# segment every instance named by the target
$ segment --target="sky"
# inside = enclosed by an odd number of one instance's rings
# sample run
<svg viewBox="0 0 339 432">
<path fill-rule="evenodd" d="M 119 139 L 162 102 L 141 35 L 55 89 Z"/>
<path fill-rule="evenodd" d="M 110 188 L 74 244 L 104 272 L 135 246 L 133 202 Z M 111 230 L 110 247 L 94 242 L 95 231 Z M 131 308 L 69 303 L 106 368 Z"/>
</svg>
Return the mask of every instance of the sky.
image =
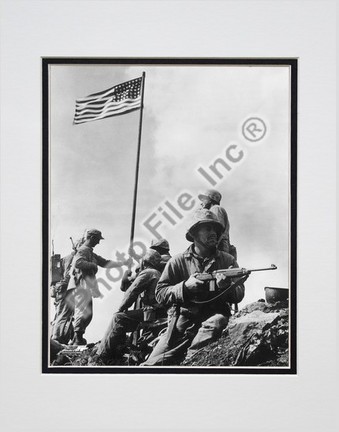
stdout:
<svg viewBox="0 0 339 432">
<path fill-rule="evenodd" d="M 229 215 L 231 243 L 237 247 L 239 266 L 247 268 L 268 267 L 273 263 L 277 265 L 278 270 L 251 274 L 246 283 L 246 295 L 240 307 L 264 297 L 264 286 L 289 287 L 290 111 L 290 72 L 288 66 L 222 66 L 76 65 L 50 65 L 50 237 L 54 244 L 55 253 L 66 255 L 71 251 L 70 236 L 75 240 L 82 236 L 85 229 L 94 228 L 101 230 L 105 239 L 95 249 L 96 253 L 108 259 L 116 259 L 116 252 L 127 252 L 130 234 L 137 144 L 140 111 L 73 126 L 75 100 L 103 90 L 146 73 L 138 193 L 135 232 L 135 240 L 149 245 L 154 236 L 144 223 L 150 217 L 152 226 L 159 222 L 158 232 L 169 241 L 172 255 L 183 252 L 189 245 L 185 237 L 191 214 L 199 205 L 197 194 L 212 187 L 198 169 L 210 174 L 216 183 L 213 187 L 221 192 L 223 205 Z M 104 269 L 100 269 L 97 277 L 106 281 L 110 288 L 101 287 L 103 299 L 94 299 L 94 317 L 86 332 L 87 341 L 95 342 L 101 338 L 123 296 L 118 282 L 113 282 Z M 247 141 L 242 132 L 243 123 L 252 116 L 265 122 L 267 130 L 263 138 L 257 142 Z M 183 194 L 190 197 L 187 206 L 192 210 L 185 210 L 178 198 Z M 168 209 L 167 202 L 183 215 L 181 219 Z M 176 224 L 171 224 L 158 208 L 167 211 Z M 212 173 L 210 166 L 217 162 L 219 177 Z M 111 272 L 112 278 L 118 278 L 118 273 Z M 227 164 L 229 169 L 222 168 L 221 163 Z"/>
</svg>

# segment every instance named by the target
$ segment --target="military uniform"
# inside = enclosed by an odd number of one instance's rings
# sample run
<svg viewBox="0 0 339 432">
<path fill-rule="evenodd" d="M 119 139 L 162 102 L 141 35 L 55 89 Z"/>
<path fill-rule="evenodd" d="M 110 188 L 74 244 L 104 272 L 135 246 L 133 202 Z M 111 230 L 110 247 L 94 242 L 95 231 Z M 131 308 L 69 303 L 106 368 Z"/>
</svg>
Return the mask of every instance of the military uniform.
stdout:
<svg viewBox="0 0 339 432">
<path fill-rule="evenodd" d="M 126 337 L 126 333 L 135 331 L 140 323 L 144 321 L 144 314 L 145 310 L 149 311 L 153 311 L 153 320 L 165 316 L 165 310 L 159 305 L 155 299 L 155 289 L 161 273 L 154 268 L 145 268 L 139 272 L 136 278 L 126 292 L 117 313 L 114 314 L 107 330 L 97 349 L 97 353 L 104 362 L 121 356 L 124 348 Z M 143 307 L 139 309 L 128 310 L 137 299 L 139 295 L 141 296 Z"/>
<path fill-rule="evenodd" d="M 183 253 L 176 256 L 169 261 L 156 288 L 156 300 L 161 304 L 167 307 L 171 307 L 169 313 L 171 317 L 167 331 L 155 347 L 149 358 L 143 365 L 148 366 L 166 364 L 177 364 L 184 359 L 188 347 L 188 356 L 209 342 L 218 338 L 227 325 L 230 314 L 229 303 L 239 303 L 244 296 L 244 285 L 236 286 L 216 300 L 205 304 L 199 304 L 194 301 L 207 301 L 212 294 L 207 291 L 195 298 L 185 287 L 185 282 L 193 273 L 209 272 L 219 269 L 226 269 L 231 266 L 238 267 L 234 257 L 224 252 L 218 250 L 210 257 L 205 259 L 196 254 L 193 244 Z"/>
<path fill-rule="evenodd" d="M 74 331 L 83 334 L 93 318 L 93 306 L 92 297 L 99 297 L 100 295 L 96 278 L 97 266 L 104 267 L 110 267 L 115 266 L 113 262 L 105 259 L 93 252 L 93 248 L 89 246 L 83 245 L 78 250 L 73 260 L 70 279 L 67 289 L 68 291 L 72 291 L 70 295 L 73 296 L 74 302 Z"/>
<path fill-rule="evenodd" d="M 163 271 L 167 263 L 171 257 L 170 253 L 169 252 L 169 244 L 167 240 L 162 238 L 163 239 L 157 240 L 152 240 L 150 248 L 151 249 L 155 250 L 160 253 L 161 257 L 159 268 L 161 272 Z"/>
<path fill-rule="evenodd" d="M 218 249 L 225 252 L 232 254 L 236 258 L 236 251 L 234 246 L 230 245 L 230 241 L 229 234 L 230 226 L 228 216 L 226 210 L 220 206 L 220 202 L 222 197 L 219 191 L 213 189 L 209 189 L 203 193 L 198 195 L 198 197 L 202 202 L 205 208 L 209 209 L 216 217 L 223 227 L 223 230 L 219 239 L 218 245 Z"/>
<path fill-rule="evenodd" d="M 157 268 L 161 273 L 164 269 L 171 256 L 169 252 L 169 242 L 165 239 L 161 239 L 159 240 L 152 240 L 150 247 L 150 249 L 157 251 L 161 255 L 161 259 L 159 264 Z M 127 270 L 124 274 L 121 283 L 120 287 L 121 291 L 125 292 L 130 286 L 136 278 L 137 274 L 140 270 L 140 266 L 137 267 L 133 275 L 131 270 Z"/>
<path fill-rule="evenodd" d="M 230 226 L 228 216 L 226 210 L 222 207 L 220 205 L 214 204 L 209 209 L 211 212 L 215 214 L 217 218 L 221 223 L 223 225 L 224 229 L 220 237 L 218 245 L 218 249 L 225 252 L 230 253 L 230 240 L 229 236 Z"/>
<path fill-rule="evenodd" d="M 73 328 L 72 321 L 74 313 L 74 300 L 73 296 L 67 289 L 70 277 L 70 271 L 75 252 L 73 252 L 60 260 L 64 278 L 55 285 L 55 317 L 53 324 L 51 338 L 63 344 L 67 344 L 73 336 Z"/>
</svg>

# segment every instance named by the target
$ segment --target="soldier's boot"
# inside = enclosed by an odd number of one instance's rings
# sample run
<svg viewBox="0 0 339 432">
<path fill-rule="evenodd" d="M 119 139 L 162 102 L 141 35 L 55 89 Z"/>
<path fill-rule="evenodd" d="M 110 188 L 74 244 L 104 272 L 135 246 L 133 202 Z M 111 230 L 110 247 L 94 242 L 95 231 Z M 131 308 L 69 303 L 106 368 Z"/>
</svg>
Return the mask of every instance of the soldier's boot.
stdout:
<svg viewBox="0 0 339 432">
<path fill-rule="evenodd" d="M 72 345 L 86 345 L 87 343 L 87 341 L 84 337 L 83 339 L 83 333 L 81 332 L 75 332 L 72 342 Z"/>
</svg>

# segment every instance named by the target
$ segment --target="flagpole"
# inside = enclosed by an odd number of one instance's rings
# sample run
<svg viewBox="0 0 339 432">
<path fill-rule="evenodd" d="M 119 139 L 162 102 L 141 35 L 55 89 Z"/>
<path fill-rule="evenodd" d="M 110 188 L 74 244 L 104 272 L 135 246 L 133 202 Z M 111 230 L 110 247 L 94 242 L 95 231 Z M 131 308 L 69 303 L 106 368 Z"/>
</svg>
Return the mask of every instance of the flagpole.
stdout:
<svg viewBox="0 0 339 432">
<path fill-rule="evenodd" d="M 142 121 L 143 115 L 144 99 L 145 77 L 145 71 L 142 74 L 142 81 L 141 100 L 140 115 L 139 124 L 138 143 L 137 152 L 136 165 L 135 176 L 134 193 L 133 202 L 132 219 L 131 223 L 130 242 L 130 248 L 132 245 L 134 237 L 135 225 L 136 212 L 137 194 L 138 183 L 139 171 L 140 153 L 141 145 Z"/>
</svg>

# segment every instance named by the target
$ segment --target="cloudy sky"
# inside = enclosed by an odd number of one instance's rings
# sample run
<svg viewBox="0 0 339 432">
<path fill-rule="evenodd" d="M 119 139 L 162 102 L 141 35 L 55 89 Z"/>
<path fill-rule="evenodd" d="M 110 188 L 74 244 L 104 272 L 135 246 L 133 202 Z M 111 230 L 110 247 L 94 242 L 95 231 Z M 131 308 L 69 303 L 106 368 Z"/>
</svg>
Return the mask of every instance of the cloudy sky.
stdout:
<svg viewBox="0 0 339 432">
<path fill-rule="evenodd" d="M 246 284 L 246 297 L 240 306 L 264 297 L 264 286 L 289 287 L 289 118 L 290 114 L 289 103 L 290 72 L 288 67 L 246 66 L 163 66 L 71 65 L 50 65 L 50 232 L 56 252 L 66 256 L 72 247 L 69 238 L 78 239 L 86 228 L 96 228 L 101 230 L 105 239 L 94 250 L 105 258 L 116 259 L 116 251 L 126 252 L 129 243 L 139 117 L 139 111 L 119 116 L 73 126 L 75 100 L 103 90 L 146 73 L 142 138 L 135 238 L 148 245 L 154 236 L 142 223 L 155 213 L 152 224 L 160 222 L 158 232 L 169 240 L 172 255 L 181 252 L 190 244 L 184 239 L 190 213 L 180 208 L 177 199 L 183 193 L 190 194 L 198 207 L 197 194 L 212 185 L 198 171 L 198 167 L 211 174 L 209 166 L 221 158 L 231 168 L 227 171 L 218 164 L 220 176 L 212 175 L 223 197 L 222 202 L 229 215 L 231 242 L 237 247 L 239 266 L 249 268 L 270 266 L 271 262 L 279 266 L 276 271 L 251 274 Z M 85 335 L 90 342 L 100 339 L 122 297 L 118 284 L 108 280 L 103 269 L 97 275 L 106 280 L 112 289 L 101 288 L 104 298 L 94 300 L 94 317 Z M 242 125 L 250 117 L 262 118 L 268 129 L 263 139 L 257 142 L 246 141 L 242 133 Z M 176 222 L 173 226 L 157 209 L 166 207 L 167 200 L 184 216 L 180 220 L 169 212 Z M 227 149 L 233 145 L 231 155 L 244 154 L 240 162 L 233 162 L 227 159 Z"/>
</svg>

